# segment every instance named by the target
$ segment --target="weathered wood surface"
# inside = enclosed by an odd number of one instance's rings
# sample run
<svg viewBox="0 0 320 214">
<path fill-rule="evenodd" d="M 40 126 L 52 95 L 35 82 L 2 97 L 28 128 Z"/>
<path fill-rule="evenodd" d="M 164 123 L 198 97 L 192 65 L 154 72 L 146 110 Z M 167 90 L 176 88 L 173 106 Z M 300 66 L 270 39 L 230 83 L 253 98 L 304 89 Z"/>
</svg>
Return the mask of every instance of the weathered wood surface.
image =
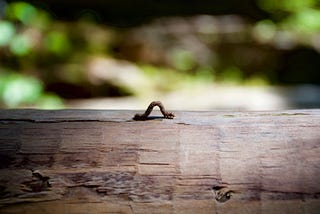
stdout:
<svg viewBox="0 0 320 214">
<path fill-rule="evenodd" d="M 172 120 L 156 118 L 146 121 L 131 121 L 132 117 L 137 111 L 104 111 L 74 110 L 52 111 L 22 110 L 0 110 L 0 213 L 153 213 L 280 213 L 320 213 L 320 110 L 299 110 L 276 112 L 176 112 L 176 118 Z M 234 192 L 230 199 L 225 202 L 216 199 L 211 187 L 225 187 L 225 190 Z"/>
</svg>

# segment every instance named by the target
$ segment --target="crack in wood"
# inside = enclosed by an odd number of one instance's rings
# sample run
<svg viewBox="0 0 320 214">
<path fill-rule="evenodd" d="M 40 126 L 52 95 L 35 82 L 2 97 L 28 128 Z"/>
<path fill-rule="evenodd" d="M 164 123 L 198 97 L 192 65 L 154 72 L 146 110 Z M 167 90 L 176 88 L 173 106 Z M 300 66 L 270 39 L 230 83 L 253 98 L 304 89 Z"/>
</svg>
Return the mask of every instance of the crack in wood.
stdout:
<svg viewBox="0 0 320 214">
<path fill-rule="evenodd" d="M 153 163 L 141 162 L 139 162 L 139 165 L 143 165 L 154 166 L 152 165 L 157 166 L 168 166 L 172 164 L 168 163 L 155 163 L 157 162 Z"/>
<path fill-rule="evenodd" d="M 1 118 L 0 120 L 0 124 L 2 122 L 9 123 L 7 122 L 28 123 L 40 123 L 38 124 L 45 123 L 73 123 L 90 122 L 98 122 L 115 123 L 128 122 L 132 122 L 130 121 L 122 121 L 106 120 L 88 119 L 63 119 L 45 120 L 27 119 L 17 119 L 5 118 Z"/>
</svg>

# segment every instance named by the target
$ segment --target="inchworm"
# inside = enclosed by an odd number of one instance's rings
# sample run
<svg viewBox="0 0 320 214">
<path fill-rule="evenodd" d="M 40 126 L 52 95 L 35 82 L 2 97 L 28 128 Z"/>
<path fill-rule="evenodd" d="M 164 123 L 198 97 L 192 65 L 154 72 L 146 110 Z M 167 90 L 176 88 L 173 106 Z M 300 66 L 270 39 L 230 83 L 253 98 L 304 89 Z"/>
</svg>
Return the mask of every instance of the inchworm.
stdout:
<svg viewBox="0 0 320 214">
<path fill-rule="evenodd" d="M 172 119 L 176 116 L 173 113 L 169 112 L 166 111 L 163 105 L 160 101 L 154 101 L 152 102 L 151 102 L 146 111 L 142 114 L 137 114 L 132 118 L 135 120 L 146 120 L 152 111 L 155 106 L 157 106 L 159 107 L 162 114 L 163 114 L 164 118 L 171 119 Z"/>
</svg>

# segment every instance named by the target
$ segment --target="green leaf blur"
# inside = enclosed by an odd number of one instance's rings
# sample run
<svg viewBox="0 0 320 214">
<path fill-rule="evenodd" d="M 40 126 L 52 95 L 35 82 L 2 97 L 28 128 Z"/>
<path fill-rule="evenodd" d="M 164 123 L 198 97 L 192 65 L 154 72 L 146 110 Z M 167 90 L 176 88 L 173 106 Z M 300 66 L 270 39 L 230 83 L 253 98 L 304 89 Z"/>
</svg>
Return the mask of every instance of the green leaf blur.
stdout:
<svg viewBox="0 0 320 214">
<path fill-rule="evenodd" d="M 244 18 L 241 13 L 233 15 L 227 14 L 199 14 L 192 17 L 164 17 L 147 21 L 141 25 L 128 28 L 117 28 L 101 22 L 98 12 L 89 9 L 82 11 L 78 17 L 68 21 L 58 18 L 46 9 L 40 8 L 30 3 L 21 1 L 6 3 L 0 22 L 0 107 L 8 108 L 29 107 L 50 109 L 64 107 L 64 99 L 100 97 L 133 96 L 145 96 L 144 92 L 155 91 L 161 93 L 171 92 L 187 85 L 205 84 L 262 85 L 281 84 L 285 82 L 280 77 L 287 67 L 291 68 L 295 73 L 286 72 L 288 83 L 301 79 L 306 83 L 312 82 L 315 78 L 313 63 L 303 61 L 291 66 L 292 61 L 279 61 L 279 56 L 290 57 L 293 50 L 308 50 L 312 55 L 308 59 L 320 53 L 320 3 L 316 0 L 256 0 L 254 12 L 263 14 L 256 19 Z M 297 67 L 311 70 L 311 76 L 305 79 L 304 72 L 298 71 Z M 221 1 L 221 8 L 229 6 Z M 129 78 L 136 79 L 135 83 Z"/>
</svg>

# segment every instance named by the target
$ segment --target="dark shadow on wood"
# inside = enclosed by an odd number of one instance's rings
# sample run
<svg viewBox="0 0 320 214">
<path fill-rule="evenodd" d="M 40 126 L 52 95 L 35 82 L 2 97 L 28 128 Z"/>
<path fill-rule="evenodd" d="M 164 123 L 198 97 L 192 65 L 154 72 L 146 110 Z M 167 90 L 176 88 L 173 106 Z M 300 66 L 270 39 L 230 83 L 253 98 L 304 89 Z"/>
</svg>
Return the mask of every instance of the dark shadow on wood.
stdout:
<svg viewBox="0 0 320 214">
<path fill-rule="evenodd" d="M 150 116 L 144 119 L 133 119 L 136 121 L 141 121 L 154 120 L 158 120 L 167 119 L 165 117 L 161 116 Z"/>
</svg>

